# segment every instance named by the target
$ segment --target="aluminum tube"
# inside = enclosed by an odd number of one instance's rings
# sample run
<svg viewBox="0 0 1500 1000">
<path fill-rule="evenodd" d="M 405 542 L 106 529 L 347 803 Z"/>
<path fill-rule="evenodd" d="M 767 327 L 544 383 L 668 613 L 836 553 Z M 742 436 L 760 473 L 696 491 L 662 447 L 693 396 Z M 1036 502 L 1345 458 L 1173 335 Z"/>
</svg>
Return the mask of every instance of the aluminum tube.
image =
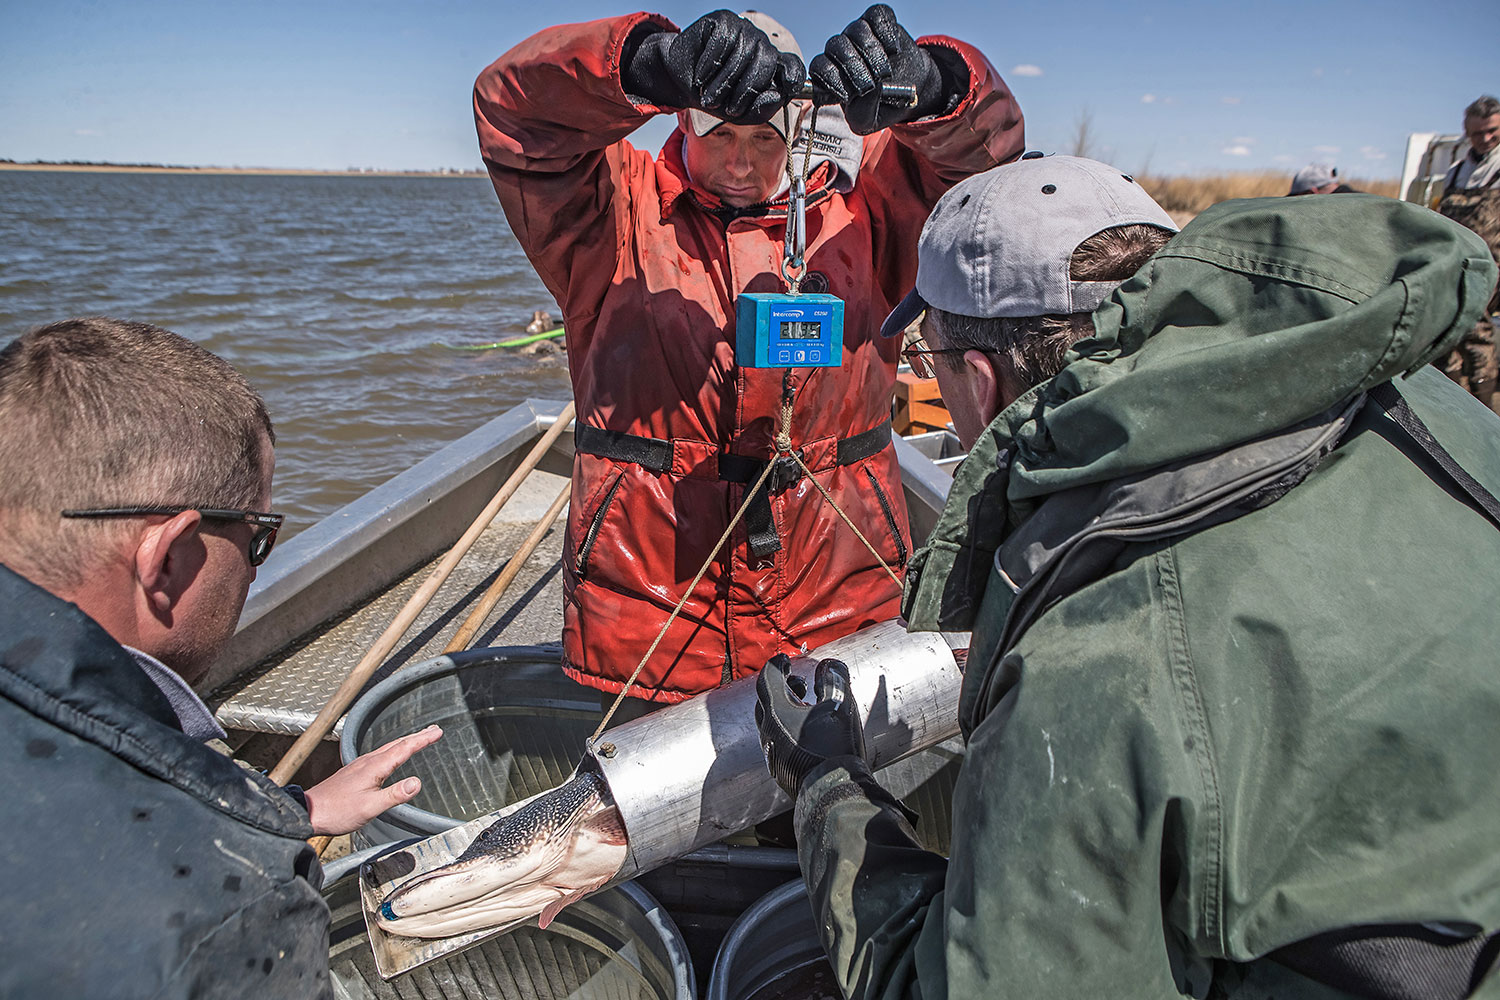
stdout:
<svg viewBox="0 0 1500 1000">
<path fill-rule="evenodd" d="M 792 804 L 767 771 L 754 718 L 756 678 L 752 676 L 606 731 L 589 749 L 619 808 L 629 838 L 629 854 L 617 879 L 632 878 L 788 809 Z M 956 735 L 961 672 L 952 649 L 967 647 L 968 636 L 906 632 L 900 621 L 882 623 L 831 643 L 793 661 L 792 671 L 808 681 L 809 692 L 816 663 L 824 657 L 838 657 L 849 666 L 853 693 L 863 717 L 867 750 L 876 769 Z"/>
</svg>

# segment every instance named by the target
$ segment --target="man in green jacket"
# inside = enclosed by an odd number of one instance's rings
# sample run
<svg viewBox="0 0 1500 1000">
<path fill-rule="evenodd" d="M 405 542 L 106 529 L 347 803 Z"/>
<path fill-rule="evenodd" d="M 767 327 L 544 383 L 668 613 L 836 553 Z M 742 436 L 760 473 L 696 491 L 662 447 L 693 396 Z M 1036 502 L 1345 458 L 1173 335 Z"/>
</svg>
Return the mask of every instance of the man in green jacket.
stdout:
<svg viewBox="0 0 1500 1000">
<path fill-rule="evenodd" d="M 851 710 L 829 699 L 805 709 L 785 698 L 772 671 L 762 675 L 763 738 L 774 773 L 795 799 L 800 860 L 826 948 L 846 994 L 855 997 L 1459 997 L 1500 993 L 1500 975 L 1486 976 L 1500 950 L 1500 794 L 1500 677 L 1495 596 L 1500 584 L 1500 421 L 1430 366 L 1468 331 L 1495 282 L 1495 264 L 1474 235 L 1426 210 L 1378 197 L 1241 200 L 1209 209 L 1151 256 L 1153 205 L 1128 177 L 1091 160 L 1025 159 L 961 182 L 942 199 L 923 231 L 913 308 L 928 305 L 917 362 L 931 358 L 959 434 L 970 447 L 936 529 L 910 569 L 903 608 L 911 629 L 973 630 L 959 713 L 968 753 L 955 790 L 951 857 L 921 851 L 899 807 L 870 777 Z M 1103 229 L 1117 230 L 1116 263 L 1150 257 L 1113 295 L 1079 271 L 1074 248 Z"/>
</svg>

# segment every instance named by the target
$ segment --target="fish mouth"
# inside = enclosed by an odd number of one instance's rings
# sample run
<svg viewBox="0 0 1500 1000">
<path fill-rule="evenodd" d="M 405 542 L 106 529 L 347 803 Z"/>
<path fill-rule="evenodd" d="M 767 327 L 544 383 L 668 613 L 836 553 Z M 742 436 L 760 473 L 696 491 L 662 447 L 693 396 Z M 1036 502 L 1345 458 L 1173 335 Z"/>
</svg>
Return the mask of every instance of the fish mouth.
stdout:
<svg viewBox="0 0 1500 1000">
<path fill-rule="evenodd" d="M 387 895 L 380 907 L 381 917 L 391 922 L 440 910 L 470 905 L 499 890 L 526 879 L 526 872 L 517 871 L 517 860 L 525 860 L 521 858 L 479 858 L 456 862 L 409 880 Z"/>
<path fill-rule="evenodd" d="M 441 870 L 408 882 L 390 894 L 379 906 L 375 921 L 387 931 L 404 936 L 427 938 L 447 937 L 479 930 L 500 929 L 532 916 L 569 893 L 549 884 L 544 877 L 523 875 L 504 862 L 476 859 L 459 872 Z"/>
</svg>

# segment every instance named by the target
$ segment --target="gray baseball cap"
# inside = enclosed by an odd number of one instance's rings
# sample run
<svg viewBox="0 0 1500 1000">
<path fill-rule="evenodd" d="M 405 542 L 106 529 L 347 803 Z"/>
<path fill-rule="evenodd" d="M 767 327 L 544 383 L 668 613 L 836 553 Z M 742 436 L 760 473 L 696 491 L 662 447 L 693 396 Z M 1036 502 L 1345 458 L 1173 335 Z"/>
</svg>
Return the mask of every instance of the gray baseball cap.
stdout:
<svg viewBox="0 0 1500 1000">
<path fill-rule="evenodd" d="M 769 15 L 754 9 L 739 13 L 742 18 L 749 21 L 763 32 L 779 51 L 796 55 L 801 60 L 803 56 L 801 49 L 790 31 Z M 684 113 L 689 126 L 696 136 L 702 136 L 724 124 L 725 120 L 703 110 L 691 109 Z M 789 105 L 766 122 L 785 138 L 790 127 L 794 127 L 798 116 L 797 107 Z"/>
<path fill-rule="evenodd" d="M 941 198 L 921 231 L 916 286 L 882 324 L 882 336 L 898 336 L 928 306 L 973 318 L 1024 317 L 1092 312 L 1116 289 L 1118 281 L 1075 281 L 1070 276 L 1071 256 L 1080 243 L 1104 230 L 1125 225 L 1146 224 L 1177 232 L 1174 221 L 1133 179 L 1107 164 L 1076 157 L 1030 155 L 962 180 Z"/>
<path fill-rule="evenodd" d="M 1289 195 L 1298 195 L 1308 193 L 1318 187 L 1322 187 L 1337 181 L 1337 171 L 1334 166 L 1323 163 L 1312 163 L 1303 168 L 1296 173 L 1293 180 Z"/>
</svg>

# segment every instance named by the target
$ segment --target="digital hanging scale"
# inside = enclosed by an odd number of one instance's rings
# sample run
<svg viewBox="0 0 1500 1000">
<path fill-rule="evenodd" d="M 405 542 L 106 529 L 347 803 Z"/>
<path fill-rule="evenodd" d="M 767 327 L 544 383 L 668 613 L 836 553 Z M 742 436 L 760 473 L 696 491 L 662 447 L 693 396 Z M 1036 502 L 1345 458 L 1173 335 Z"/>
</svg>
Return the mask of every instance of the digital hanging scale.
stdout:
<svg viewBox="0 0 1500 1000">
<path fill-rule="evenodd" d="M 736 361 L 741 367 L 760 368 L 791 367 L 839 367 L 842 361 L 844 302 L 836 296 L 829 294 L 741 293 L 736 301 Z"/>
</svg>

